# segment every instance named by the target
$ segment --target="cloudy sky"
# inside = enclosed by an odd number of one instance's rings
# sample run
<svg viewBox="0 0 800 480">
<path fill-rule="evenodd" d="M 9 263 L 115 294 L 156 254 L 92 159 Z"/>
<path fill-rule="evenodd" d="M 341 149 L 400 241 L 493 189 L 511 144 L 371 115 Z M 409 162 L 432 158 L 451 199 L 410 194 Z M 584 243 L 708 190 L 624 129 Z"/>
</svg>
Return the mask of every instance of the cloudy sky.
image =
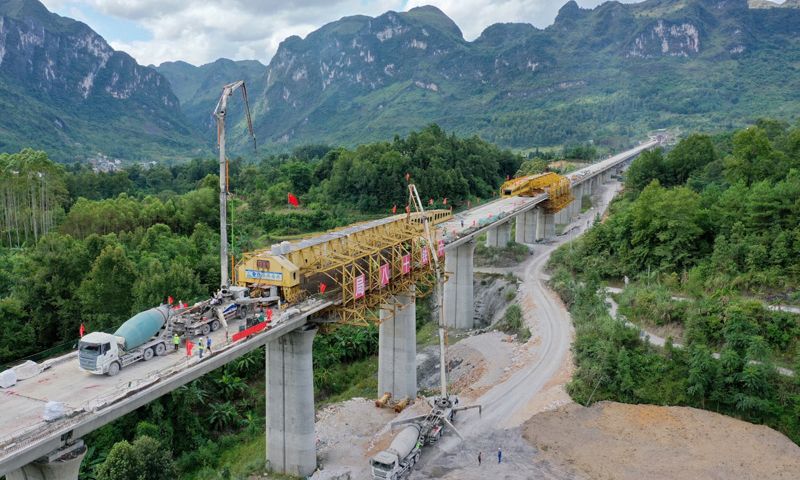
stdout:
<svg viewBox="0 0 800 480">
<path fill-rule="evenodd" d="M 377 16 L 389 10 L 404 11 L 420 5 L 436 5 L 457 23 L 467 40 L 474 40 L 486 26 L 500 22 L 526 22 L 543 29 L 552 23 L 559 9 L 568 0 L 41 0 L 51 11 L 86 23 L 106 39 L 113 48 L 127 52 L 144 65 L 180 60 L 196 65 L 208 63 L 222 57 L 238 60 L 255 59 L 267 65 L 281 41 L 292 34 L 304 37 L 309 33 L 344 16 L 359 14 Z M 592 8 L 606 0 L 577 0 L 581 7 Z M 642 0 L 621 0 L 625 3 L 635 3 Z"/>
</svg>

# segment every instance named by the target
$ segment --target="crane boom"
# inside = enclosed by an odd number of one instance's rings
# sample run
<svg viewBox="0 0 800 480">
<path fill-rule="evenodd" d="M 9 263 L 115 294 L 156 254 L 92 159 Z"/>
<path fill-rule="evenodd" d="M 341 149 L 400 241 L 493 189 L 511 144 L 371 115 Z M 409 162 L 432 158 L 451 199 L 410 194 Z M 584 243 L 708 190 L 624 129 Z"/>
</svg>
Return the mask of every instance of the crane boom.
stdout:
<svg viewBox="0 0 800 480">
<path fill-rule="evenodd" d="M 414 204 L 417 209 L 422 215 L 426 241 L 435 266 L 434 270 L 436 277 L 436 297 L 437 304 L 434 308 L 439 314 L 438 322 L 440 353 L 440 377 L 441 399 L 448 399 L 447 388 L 446 365 L 447 362 L 445 344 L 444 319 L 442 310 L 443 306 L 443 290 L 439 265 L 438 253 L 434 251 L 434 244 L 427 216 L 424 213 L 424 209 L 417 190 L 415 184 L 410 184 L 408 188 Z"/>
<path fill-rule="evenodd" d="M 248 125 L 254 144 L 257 153 L 255 136 L 253 131 L 246 91 L 245 81 L 238 81 L 222 87 L 223 92 L 214 111 L 213 115 L 217 117 L 217 124 L 218 146 L 220 153 L 220 238 L 221 288 L 229 287 L 228 259 L 227 214 L 228 176 L 228 162 L 225 152 L 225 119 L 227 111 L 227 101 L 236 89 L 241 87 L 243 98 L 245 105 Z"/>
</svg>

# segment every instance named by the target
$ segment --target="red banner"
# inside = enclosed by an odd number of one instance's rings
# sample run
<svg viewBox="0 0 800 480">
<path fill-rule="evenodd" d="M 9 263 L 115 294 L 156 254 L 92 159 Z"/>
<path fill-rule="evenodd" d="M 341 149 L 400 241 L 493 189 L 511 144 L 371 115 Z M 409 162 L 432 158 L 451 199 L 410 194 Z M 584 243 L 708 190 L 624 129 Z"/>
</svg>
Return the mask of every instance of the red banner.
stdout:
<svg viewBox="0 0 800 480">
<path fill-rule="evenodd" d="M 269 323 L 266 321 L 260 323 L 241 332 L 239 332 L 233 335 L 233 340 L 234 342 L 265 329 Z"/>
<path fill-rule="evenodd" d="M 383 264 L 380 268 L 380 283 L 381 285 L 385 285 L 389 283 L 390 279 L 390 268 L 389 264 Z"/>
<path fill-rule="evenodd" d="M 365 277 L 366 276 L 362 275 L 355 278 L 354 291 L 354 298 L 359 298 L 365 295 Z"/>
</svg>

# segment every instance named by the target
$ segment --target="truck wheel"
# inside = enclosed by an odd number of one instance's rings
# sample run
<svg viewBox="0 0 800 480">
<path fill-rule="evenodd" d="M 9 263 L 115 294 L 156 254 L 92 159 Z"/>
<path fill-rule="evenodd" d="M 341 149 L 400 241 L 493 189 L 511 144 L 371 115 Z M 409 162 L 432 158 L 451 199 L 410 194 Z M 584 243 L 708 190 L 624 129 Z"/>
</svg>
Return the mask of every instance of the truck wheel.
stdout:
<svg viewBox="0 0 800 480">
<path fill-rule="evenodd" d="M 143 361 L 147 361 L 151 360 L 154 356 L 154 352 L 152 348 L 148 348 L 144 350 L 143 355 Z"/>
<path fill-rule="evenodd" d="M 211 330 L 212 332 L 217 331 L 220 327 L 221 325 L 219 321 L 217 320 L 216 320 L 212 322 L 211 326 Z"/>
<path fill-rule="evenodd" d="M 243 319 L 247 318 L 248 313 L 248 309 L 247 305 L 243 305 L 239 307 L 238 306 L 237 313 L 238 318 Z"/>
<path fill-rule="evenodd" d="M 159 343 L 154 347 L 156 356 L 162 356 L 164 355 L 166 351 L 166 347 L 164 343 Z"/>
<path fill-rule="evenodd" d="M 109 376 L 114 376 L 118 374 L 120 370 L 120 366 L 118 362 L 113 362 L 109 367 L 107 374 Z"/>
<path fill-rule="evenodd" d="M 414 455 L 413 459 L 413 463 L 416 464 L 419 460 L 420 456 L 420 452 L 418 452 Z"/>
<path fill-rule="evenodd" d="M 206 336 L 210 333 L 211 329 L 210 325 L 208 324 L 204 324 L 202 327 L 202 335 Z"/>
</svg>

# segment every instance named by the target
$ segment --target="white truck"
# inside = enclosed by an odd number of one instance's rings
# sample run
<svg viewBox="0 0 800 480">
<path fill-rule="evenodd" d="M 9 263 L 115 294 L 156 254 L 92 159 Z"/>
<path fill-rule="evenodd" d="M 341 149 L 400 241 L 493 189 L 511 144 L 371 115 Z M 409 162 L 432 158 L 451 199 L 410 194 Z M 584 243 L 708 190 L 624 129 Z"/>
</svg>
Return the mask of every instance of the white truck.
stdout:
<svg viewBox="0 0 800 480">
<path fill-rule="evenodd" d="M 81 369 L 93 374 L 114 376 L 123 368 L 140 360 L 148 361 L 154 357 L 164 355 L 172 341 L 173 329 L 172 317 L 174 312 L 169 305 L 163 305 L 140 313 L 127 321 L 113 334 L 102 332 L 92 332 L 82 337 L 79 343 L 79 364 Z"/>
<path fill-rule="evenodd" d="M 380 480 L 396 480 L 414 466 L 419 459 L 421 443 L 420 428 L 419 424 L 412 424 L 404 428 L 396 437 L 388 449 L 378 453 L 370 461 L 372 468 L 373 478 Z"/>
</svg>

